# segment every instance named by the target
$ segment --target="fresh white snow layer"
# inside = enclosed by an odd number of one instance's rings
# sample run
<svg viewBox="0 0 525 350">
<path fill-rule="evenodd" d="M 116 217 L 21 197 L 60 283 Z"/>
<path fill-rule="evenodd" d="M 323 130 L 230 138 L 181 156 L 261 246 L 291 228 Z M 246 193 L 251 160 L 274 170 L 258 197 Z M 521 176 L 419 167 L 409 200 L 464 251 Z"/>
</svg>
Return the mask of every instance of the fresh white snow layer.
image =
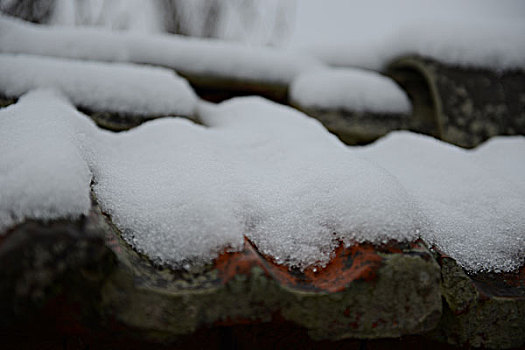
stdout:
<svg viewBox="0 0 525 350">
<path fill-rule="evenodd" d="M 518 23 L 514 22 L 494 21 L 467 22 L 461 21 L 446 21 L 442 22 L 428 22 L 414 23 L 402 27 L 383 42 L 381 48 L 384 57 L 383 65 L 396 58 L 403 55 L 412 54 L 433 58 L 442 62 L 464 66 L 483 67 L 500 70 L 519 68 L 525 69 L 525 22 Z"/>
<path fill-rule="evenodd" d="M 248 46 L 215 40 L 199 39 L 173 35 L 163 35 L 141 34 L 126 32 L 114 32 L 97 28 L 74 28 L 37 25 L 0 15 L 0 52 L 9 53 L 20 53 L 92 60 L 144 63 L 168 67 L 185 74 L 189 74 L 230 78 L 281 84 L 287 84 L 300 72 L 321 65 L 318 61 L 305 55 L 273 48 Z"/>
<path fill-rule="evenodd" d="M 439 1 L 427 0 L 370 0 L 365 2 L 356 0 L 302 0 L 297 2 L 296 27 L 290 39 L 289 47 L 304 49 L 325 62 L 339 66 L 352 66 L 380 70 L 393 59 L 401 55 L 417 54 L 455 65 L 483 67 L 499 69 L 525 68 L 525 3 L 520 0 L 495 1 L 491 0 L 443 0 Z"/>
<path fill-rule="evenodd" d="M 525 156 L 524 137 L 489 142 L 478 150 L 468 151 L 436 140 L 430 137 L 404 132 L 396 132 L 357 152 L 365 158 L 379 164 L 394 176 L 415 199 L 422 212 L 425 223 L 421 231 L 422 238 L 454 258 L 464 267 L 473 271 L 485 270 L 508 271 L 516 268 L 523 264 L 525 256 L 525 190 L 524 171 Z M 510 182 L 507 178 L 518 178 L 517 182 Z"/>
<path fill-rule="evenodd" d="M 521 137 L 495 139 L 475 150 L 467 151 L 426 137 L 404 132 L 395 133 L 367 147 L 346 147 L 314 120 L 292 109 L 257 98 L 235 99 L 218 105 L 200 104 L 198 111 L 204 126 L 176 118 L 158 119 L 126 132 L 115 134 L 99 129 L 62 97 L 47 91 L 36 91 L 22 97 L 16 105 L 0 110 L 0 232 L 27 218 L 48 219 L 77 216 L 88 212 L 90 183 L 103 210 L 109 214 L 128 242 L 160 263 L 176 265 L 209 261 L 224 249 L 239 250 L 246 235 L 264 253 L 287 265 L 302 267 L 326 264 L 339 241 L 349 244 L 358 241 L 412 240 L 420 237 L 452 257 L 470 271 L 511 271 L 522 264 L 525 256 L 525 182 L 523 178 L 525 139 Z"/>
<path fill-rule="evenodd" d="M 431 21 L 408 23 L 392 30 L 383 37 L 364 42 L 357 42 L 345 43 L 343 38 L 340 43 L 327 44 L 323 43 L 311 44 L 304 48 L 313 56 L 330 65 L 351 67 L 359 67 L 374 70 L 383 70 L 387 65 L 398 57 L 414 55 L 431 58 L 444 63 L 467 67 L 478 67 L 496 70 L 519 69 L 525 69 L 525 23 L 494 21 L 479 22 L 475 21 L 466 22 L 462 21 Z"/>
<path fill-rule="evenodd" d="M 318 70 L 301 74 L 292 83 L 290 89 L 290 97 L 293 103 L 303 107 L 311 107 L 323 109 L 340 109 L 350 111 L 362 111 L 380 113 L 410 113 L 411 107 L 409 100 L 404 91 L 391 79 L 375 72 L 350 68 L 348 69 L 332 69 Z"/>
<path fill-rule="evenodd" d="M 244 234 L 264 253 L 269 254 L 278 261 L 302 267 L 317 263 L 327 263 L 338 239 L 350 242 L 367 240 L 377 242 L 387 239 L 409 240 L 416 237 L 417 224 L 412 203 L 403 189 L 391 175 L 349 153 L 346 147 L 324 129 L 321 124 L 290 108 L 270 103 L 258 98 L 234 99 L 218 106 L 202 105 L 199 116 L 207 128 L 182 120 L 160 120 L 115 136 L 110 152 L 105 152 L 95 172 L 96 183 L 94 190 L 104 209 L 124 233 L 124 237 L 138 249 L 158 261 L 178 263 L 186 257 L 206 261 L 213 257 L 209 251 L 216 252 L 227 245 L 235 249 L 242 247 Z"/>
<path fill-rule="evenodd" d="M 80 145 L 84 139 L 90 136 L 85 132 L 94 127 L 88 118 L 72 117 L 76 112 L 64 98 L 50 91 L 37 91 L 22 97 L 17 104 L 0 109 L 0 232 L 26 219 L 43 219 L 74 218 L 87 213 L 91 207 L 90 194 L 91 173 L 80 149 Z"/>
<path fill-rule="evenodd" d="M 197 102 L 197 97 L 187 82 L 168 69 L 127 64 L 122 64 L 80 61 L 39 56 L 0 54 L 0 94 L 10 97 L 18 97 L 33 89 L 40 88 L 54 88 L 59 90 L 72 101 L 75 105 L 97 111 L 118 112 L 131 115 L 192 115 Z"/>
<path fill-rule="evenodd" d="M 498 136 L 490 139 L 472 151 L 474 158 L 481 163 L 498 177 L 507 182 L 512 186 L 525 189 L 525 136 Z"/>
<path fill-rule="evenodd" d="M 321 43 L 311 44 L 304 48 L 304 50 L 324 63 L 334 67 L 351 67 L 377 71 L 381 71 L 385 65 L 389 63 L 387 58 L 385 58 L 385 54 L 381 39 L 374 41 L 368 41 L 364 43 L 351 43 L 337 44 Z"/>
</svg>

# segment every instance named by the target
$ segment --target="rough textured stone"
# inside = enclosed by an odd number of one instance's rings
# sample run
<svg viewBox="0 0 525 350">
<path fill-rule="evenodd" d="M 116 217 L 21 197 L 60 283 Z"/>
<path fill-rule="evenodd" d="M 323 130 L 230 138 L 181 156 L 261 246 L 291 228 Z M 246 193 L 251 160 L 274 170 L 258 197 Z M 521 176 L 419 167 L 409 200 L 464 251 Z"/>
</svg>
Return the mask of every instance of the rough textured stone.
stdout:
<svg viewBox="0 0 525 350">
<path fill-rule="evenodd" d="M 133 334 L 154 341 L 174 341 L 207 327 L 229 327 L 241 324 L 288 323 L 305 329 L 313 339 L 377 338 L 392 337 L 429 331 L 438 323 L 441 313 L 441 296 L 439 288 L 439 267 L 422 242 L 406 243 L 392 242 L 379 247 L 366 244 L 338 248 L 331 263 L 324 269 L 299 271 L 274 263 L 271 258 L 261 255 L 250 242 L 246 241 L 244 250 L 237 253 L 224 253 L 210 265 L 177 270 L 156 266 L 125 243 L 107 217 L 94 205 L 89 215 L 75 221 L 60 220 L 49 222 L 29 221 L 16 226 L 0 238 L 0 330 L 15 326 L 22 327 L 37 319 L 55 319 L 55 331 L 69 333 L 73 329 L 86 335 L 103 329 Z"/>
<path fill-rule="evenodd" d="M 272 83 L 267 81 L 243 80 L 230 77 L 207 75 L 200 75 L 188 72 L 176 72 L 189 82 L 196 93 L 203 99 L 212 102 L 220 102 L 233 97 L 254 95 L 258 95 L 280 103 L 287 104 L 288 87 L 286 84 L 278 83 Z"/>
<path fill-rule="evenodd" d="M 252 243 L 246 240 L 244 250 L 236 253 L 223 253 L 212 264 L 177 270 L 156 266 L 125 243 L 109 219 L 94 205 L 89 215 L 75 221 L 54 221 L 48 223 L 29 221 L 15 227 L 0 238 L 0 335 L 7 330 L 19 329 L 36 322 L 55 321 L 45 326 L 61 334 L 79 334 L 86 339 L 112 339 L 115 334 L 124 345 L 138 338 L 145 342 L 166 342 L 187 343 L 190 336 L 206 329 L 215 329 L 221 337 L 243 325 L 265 325 L 269 329 L 282 325 L 296 332 L 306 332 L 313 340 L 372 339 L 396 338 L 410 334 L 426 334 L 431 339 L 455 345 L 495 348 L 511 348 L 525 344 L 525 268 L 514 274 L 488 274 L 469 276 L 450 258 L 440 257 L 441 268 L 422 242 L 404 243 L 392 242 L 379 246 L 364 244 L 338 248 L 330 264 L 323 269 L 291 270 L 260 254 Z M 418 337 L 417 344 L 425 341 Z"/>
<path fill-rule="evenodd" d="M 17 99 L 15 98 L 9 98 L 4 96 L 0 94 L 0 108 L 3 108 L 15 103 L 16 103 Z"/>
<path fill-rule="evenodd" d="M 125 114 L 113 112 L 95 111 L 83 108 L 79 108 L 80 111 L 88 116 L 100 127 L 108 130 L 119 131 L 128 130 L 150 120 L 166 117 L 183 117 L 191 119 L 193 118 L 190 116 L 158 115 L 137 115 Z"/>
<path fill-rule="evenodd" d="M 413 102 L 413 124 L 419 120 L 420 125 L 412 125 L 411 130 L 427 133 L 438 137 L 445 141 L 464 147 L 474 147 L 492 136 L 525 134 L 525 70 L 514 70 L 498 72 L 485 69 L 466 68 L 447 65 L 423 57 L 403 57 L 391 63 L 386 72 L 405 89 Z"/>
<path fill-rule="evenodd" d="M 190 333 L 205 326 L 268 322 L 278 317 L 304 327 L 314 339 L 372 338 L 393 337 L 427 331 L 433 328 L 441 316 L 441 296 L 439 290 L 439 267 L 422 243 L 404 244 L 394 243 L 381 247 L 364 244 L 346 248 L 340 247 L 331 263 L 321 271 L 307 270 L 303 272 L 275 264 L 270 258 L 261 255 L 248 240 L 242 253 L 224 253 L 211 265 L 184 271 L 157 268 L 133 251 L 116 235 L 109 234 L 108 243 L 118 255 L 121 266 L 116 276 L 109 281 L 104 290 L 105 307 L 119 322 L 157 339 L 172 339 L 176 336 Z"/>
<path fill-rule="evenodd" d="M 442 275 L 442 293 L 445 301 L 444 303 L 443 316 L 437 328 L 430 335 L 437 339 L 458 345 L 499 349 L 504 348 L 516 348 L 525 345 L 525 267 L 518 272 L 501 274 L 485 273 L 469 276 L 456 263 L 453 259 L 443 256 L 440 260 Z"/>
<path fill-rule="evenodd" d="M 15 227 L 0 237 L 0 327 L 28 321 L 53 305 L 59 304 L 78 305 L 70 316 L 81 322 L 98 322 L 101 287 L 115 266 L 115 256 L 105 244 L 103 230 L 105 224 L 94 210 L 89 215 L 74 221 L 59 220 L 46 223 L 38 221 L 28 221 Z"/>
</svg>

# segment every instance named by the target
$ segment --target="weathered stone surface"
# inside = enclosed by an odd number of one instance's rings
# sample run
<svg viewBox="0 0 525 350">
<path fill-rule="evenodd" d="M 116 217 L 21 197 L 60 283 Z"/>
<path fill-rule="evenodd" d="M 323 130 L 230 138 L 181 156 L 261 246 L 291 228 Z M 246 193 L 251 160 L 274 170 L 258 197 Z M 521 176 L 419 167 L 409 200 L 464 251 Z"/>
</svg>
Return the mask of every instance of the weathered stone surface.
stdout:
<svg viewBox="0 0 525 350">
<path fill-rule="evenodd" d="M 176 72 L 189 82 L 196 93 L 203 99 L 212 102 L 220 102 L 233 97 L 254 95 L 258 95 L 280 103 L 287 104 L 288 86 L 285 84 L 276 82 L 274 83 L 262 79 L 258 81 L 245 79 L 239 79 L 225 76 L 201 75 L 189 72 Z"/>
<path fill-rule="evenodd" d="M 515 274 L 480 274 L 468 277 L 451 258 L 440 257 L 441 268 L 422 242 L 404 243 L 391 242 L 380 246 L 364 244 L 338 248 L 331 263 L 323 269 L 292 270 L 273 262 L 271 258 L 263 255 L 247 240 L 242 252 L 221 254 L 212 264 L 180 270 L 158 267 L 130 248 L 122 239 L 107 217 L 95 205 L 88 216 L 75 221 L 27 222 L 14 228 L 0 238 L 0 332 L 52 319 L 52 328 L 59 334 L 79 334 L 86 339 L 109 339 L 116 335 L 124 345 L 136 338 L 144 342 L 188 342 L 189 337 L 206 328 L 231 332 L 241 325 L 283 325 L 298 333 L 302 328 L 313 340 L 372 339 L 396 338 L 410 334 L 426 334 L 432 339 L 456 345 L 495 348 L 519 347 L 524 344 L 525 296 L 525 270 Z"/>
<path fill-rule="evenodd" d="M 469 276 L 460 268 L 452 258 L 443 257 L 439 260 L 442 268 L 442 293 L 445 301 L 444 303 L 443 316 L 437 328 L 430 334 L 434 338 L 458 345 L 499 349 L 504 348 L 516 348 L 525 345 L 525 267 L 515 273 L 496 274 L 492 273 L 485 273 Z"/>
<path fill-rule="evenodd" d="M 0 237 L 0 327 L 27 322 L 52 305 L 77 305 L 76 311 L 69 316 L 81 322 L 98 322 L 101 287 L 115 266 L 115 257 L 111 250 L 105 245 L 103 231 L 105 224 L 93 210 L 88 216 L 75 220 L 62 220 L 45 223 L 37 221 L 28 221 L 15 227 Z"/>
<path fill-rule="evenodd" d="M 79 108 L 80 111 L 88 116 L 101 128 L 114 131 L 121 131 L 128 130 L 148 121 L 165 117 L 176 117 L 178 116 L 166 115 L 161 115 L 157 116 L 153 115 L 135 115 L 112 112 L 96 111 L 90 110 L 83 108 Z M 187 118 L 192 119 L 192 116 L 181 116 Z"/>
<path fill-rule="evenodd" d="M 15 103 L 16 103 L 17 99 L 15 98 L 9 98 L 4 96 L 0 94 L 0 108 L 3 108 Z"/>
<path fill-rule="evenodd" d="M 109 221 L 94 204 L 89 216 L 73 221 L 60 220 L 47 223 L 31 221 L 19 225 L 0 237 L 0 330 L 26 326 L 33 320 L 54 319 L 55 331 L 67 334 L 73 330 L 82 334 L 103 334 L 108 331 L 143 337 L 152 341 L 174 341 L 207 327 L 286 322 L 304 328 L 313 339 L 377 338 L 392 337 L 429 331 L 438 323 L 441 313 L 441 296 L 439 288 L 439 267 L 422 243 L 391 243 L 378 247 L 366 244 L 338 248 L 330 265 L 319 271 L 311 269 L 305 271 L 291 270 L 260 254 L 248 240 L 242 252 L 222 254 L 213 264 L 181 270 L 158 267 L 129 247 Z"/>
<path fill-rule="evenodd" d="M 339 249 L 330 265 L 321 271 L 307 270 L 303 272 L 288 269 L 261 255 L 250 242 L 246 241 L 245 249 L 238 253 L 225 253 L 216 260 L 215 264 L 188 271 L 177 271 L 157 268 L 128 248 L 126 244 L 115 235 L 108 235 L 108 245 L 113 247 L 122 265 L 117 276 L 109 281 L 104 290 L 105 307 L 121 323 L 141 331 L 154 338 L 171 339 L 175 336 L 191 333 L 204 326 L 267 322 L 278 317 L 304 327 L 314 339 L 372 338 L 391 337 L 427 331 L 433 328 L 441 316 L 441 296 L 439 290 L 439 267 L 421 242 L 410 244 L 393 244 L 382 247 L 375 247 L 365 244 Z"/>
<path fill-rule="evenodd" d="M 377 113 L 358 111 L 350 111 L 339 109 L 330 110 L 294 105 L 295 108 L 318 120 L 331 132 L 339 137 L 341 141 L 349 145 L 364 144 L 369 143 L 385 135 L 391 131 L 410 129 L 410 115 L 391 113 Z"/>
<path fill-rule="evenodd" d="M 499 72 L 485 69 L 466 68 L 447 65 L 423 57 L 403 57 L 391 63 L 386 72 L 405 89 L 413 102 L 413 123 L 420 121 L 420 126 L 412 125 L 410 129 L 436 136 L 445 141 L 464 147 L 474 147 L 492 136 L 525 134 L 525 70 L 515 70 Z"/>
</svg>

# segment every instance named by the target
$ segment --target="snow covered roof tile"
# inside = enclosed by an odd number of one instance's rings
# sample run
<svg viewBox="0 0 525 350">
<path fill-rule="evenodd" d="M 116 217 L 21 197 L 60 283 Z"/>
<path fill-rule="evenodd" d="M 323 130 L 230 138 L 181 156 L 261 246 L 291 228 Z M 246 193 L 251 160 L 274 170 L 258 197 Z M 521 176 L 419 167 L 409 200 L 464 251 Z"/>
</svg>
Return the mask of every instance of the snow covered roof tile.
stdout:
<svg viewBox="0 0 525 350">
<path fill-rule="evenodd" d="M 95 111 L 100 111 L 142 116 L 159 116 L 174 115 L 193 116 L 197 101 L 197 97 L 187 82 L 168 69 L 140 65 L 117 63 L 90 62 L 67 59 L 26 55 L 0 54 L 0 94 L 9 97 L 19 97 L 29 91 L 38 88 L 52 88 L 60 90 L 76 106 Z"/>
<path fill-rule="evenodd" d="M 327 110 L 341 110 L 361 112 L 384 113 L 396 113 L 409 114 L 411 109 L 410 101 L 404 91 L 391 79 L 376 72 L 349 68 L 341 68 L 337 69 L 325 69 L 306 72 L 298 76 L 292 83 L 290 89 L 291 102 L 303 107 L 316 108 Z"/>
<path fill-rule="evenodd" d="M 47 91 L 37 91 L 22 97 L 16 105 L 0 110 L 2 157 L 0 161 L 0 225 L 4 229 L 26 218 L 50 219 L 84 214 L 89 208 L 90 180 L 99 203 L 131 245 L 159 263 L 176 265 L 187 261 L 208 262 L 225 249 L 240 250 L 246 236 L 265 254 L 272 256 L 277 262 L 302 268 L 327 264 L 333 251 L 340 243 L 402 241 L 411 241 L 420 237 L 453 257 L 464 267 L 473 271 L 489 270 L 509 271 L 523 264 L 525 222 L 521 214 L 525 206 L 523 181 L 508 182 L 496 175 L 500 162 L 491 161 L 502 143 L 497 142 L 479 152 L 471 152 L 422 136 L 401 132 L 363 149 L 346 147 L 314 120 L 292 109 L 257 98 L 240 98 L 217 105 L 201 104 L 198 112 L 205 127 L 183 119 L 162 119 L 146 123 L 126 133 L 115 134 L 99 129 L 62 97 Z M 508 164 L 520 163 L 523 153 L 509 152 L 505 171 L 512 173 L 520 169 Z M 522 137 L 509 142 L 523 143 Z"/>
<path fill-rule="evenodd" d="M 168 67 L 186 75 L 226 77 L 234 79 L 287 85 L 296 75 L 305 70 L 321 65 L 319 61 L 303 54 L 266 47 L 254 47 L 216 40 L 191 38 L 175 35 L 144 34 L 117 32 L 101 29 L 88 28 L 52 27 L 32 24 L 0 15 L 0 52 L 9 53 L 21 53 L 91 60 L 139 63 L 143 63 Z"/>
</svg>

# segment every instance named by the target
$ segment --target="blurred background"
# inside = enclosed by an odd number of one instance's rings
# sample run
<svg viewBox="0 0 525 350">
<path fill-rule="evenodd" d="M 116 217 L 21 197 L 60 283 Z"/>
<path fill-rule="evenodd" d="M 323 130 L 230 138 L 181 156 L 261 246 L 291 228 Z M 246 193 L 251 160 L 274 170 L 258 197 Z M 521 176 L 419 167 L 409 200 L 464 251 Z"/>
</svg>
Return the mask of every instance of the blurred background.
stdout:
<svg viewBox="0 0 525 350">
<path fill-rule="evenodd" d="M 119 30 L 126 30 L 144 32 L 166 32 L 198 37 L 232 40 L 261 45 L 282 45 L 291 31 L 296 8 L 296 0 L 132 0 L 0 0 L 0 11 L 33 22 L 55 25 L 78 26 L 99 26 Z"/>
<path fill-rule="evenodd" d="M 256 45 L 287 46 L 304 48 L 331 45 L 342 45 L 361 46 L 371 41 L 376 41 L 405 24 L 414 22 L 441 21 L 489 22 L 519 22 L 525 20 L 525 0 L 400 0 L 396 1 L 380 0 L 359 1 L 355 0 L 129 0 L 0 0 L 0 11 L 36 23 L 72 26 L 100 26 L 113 29 L 146 32 L 166 32 L 198 37 L 226 39 Z"/>
</svg>

